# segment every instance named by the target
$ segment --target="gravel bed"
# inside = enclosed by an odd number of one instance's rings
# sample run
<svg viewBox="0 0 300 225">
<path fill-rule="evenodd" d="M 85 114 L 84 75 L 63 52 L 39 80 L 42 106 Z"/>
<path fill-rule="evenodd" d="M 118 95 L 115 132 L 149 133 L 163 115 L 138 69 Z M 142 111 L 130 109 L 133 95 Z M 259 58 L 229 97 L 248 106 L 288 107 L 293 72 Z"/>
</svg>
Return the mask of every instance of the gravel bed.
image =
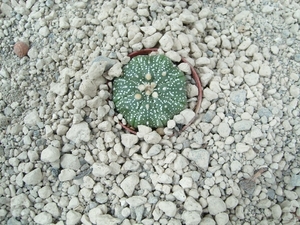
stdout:
<svg viewBox="0 0 300 225">
<path fill-rule="evenodd" d="M 221 225 L 230 224 L 259 225 L 276 224 L 293 225 L 300 224 L 300 110 L 299 106 L 300 86 L 300 4 L 298 0 L 189 0 L 185 1 L 149 0 L 74 1 L 52 0 L 2 0 L 0 4 L 0 85 L 0 223 L 9 225 L 30 224 L 132 225 L 136 224 L 151 225 L 165 224 L 178 225 Z M 154 47 L 175 61 L 183 57 L 196 69 L 200 76 L 203 87 L 203 99 L 200 112 L 194 115 L 192 110 L 196 103 L 197 89 L 193 80 L 189 79 L 188 89 L 189 107 L 169 121 L 167 128 L 155 130 L 140 125 L 136 134 L 127 133 L 118 122 L 123 118 L 116 113 L 111 97 L 112 80 L 122 74 L 122 67 L 130 60 L 127 54 L 141 49 Z M 26 57 L 19 57 L 13 52 L 14 44 L 20 40 L 30 45 Z M 180 67 L 189 78 L 192 71 L 183 63 Z M 195 120 L 185 131 L 177 132 L 195 116 Z"/>
</svg>

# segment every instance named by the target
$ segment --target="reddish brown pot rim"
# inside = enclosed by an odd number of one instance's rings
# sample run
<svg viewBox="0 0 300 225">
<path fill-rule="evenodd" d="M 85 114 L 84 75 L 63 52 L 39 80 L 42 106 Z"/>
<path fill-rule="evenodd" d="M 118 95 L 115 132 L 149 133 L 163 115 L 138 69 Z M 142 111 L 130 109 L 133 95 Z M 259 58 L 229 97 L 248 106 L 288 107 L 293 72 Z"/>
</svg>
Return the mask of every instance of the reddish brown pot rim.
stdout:
<svg viewBox="0 0 300 225">
<path fill-rule="evenodd" d="M 193 119 L 180 130 L 180 132 L 182 132 L 190 126 L 194 121 L 200 109 L 201 104 L 203 95 L 203 89 L 200 78 L 197 72 L 193 66 L 184 58 L 181 58 L 181 62 L 187 63 L 190 66 L 191 70 L 192 77 L 194 80 L 198 89 L 197 103 L 194 110 L 195 114 L 195 118 Z M 148 49 L 144 49 L 137 51 L 133 52 L 127 55 L 131 58 L 135 57 L 139 55 L 147 55 L 153 52 L 157 52 L 158 50 L 158 48 L 146 48 Z M 121 122 L 119 122 L 122 127 L 123 128 L 129 132 L 136 135 L 137 131 L 125 125 L 120 121 Z"/>
</svg>

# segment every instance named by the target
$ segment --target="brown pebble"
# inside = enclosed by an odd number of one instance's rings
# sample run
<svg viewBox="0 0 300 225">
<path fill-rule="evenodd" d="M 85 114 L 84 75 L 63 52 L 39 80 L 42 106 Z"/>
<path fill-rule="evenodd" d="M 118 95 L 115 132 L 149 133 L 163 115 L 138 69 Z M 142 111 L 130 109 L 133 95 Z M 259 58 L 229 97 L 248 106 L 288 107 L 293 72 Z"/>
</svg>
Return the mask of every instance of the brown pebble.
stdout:
<svg viewBox="0 0 300 225">
<path fill-rule="evenodd" d="M 29 48 L 28 44 L 24 42 L 19 41 L 15 43 L 14 48 L 14 53 L 21 58 L 27 55 Z"/>
</svg>

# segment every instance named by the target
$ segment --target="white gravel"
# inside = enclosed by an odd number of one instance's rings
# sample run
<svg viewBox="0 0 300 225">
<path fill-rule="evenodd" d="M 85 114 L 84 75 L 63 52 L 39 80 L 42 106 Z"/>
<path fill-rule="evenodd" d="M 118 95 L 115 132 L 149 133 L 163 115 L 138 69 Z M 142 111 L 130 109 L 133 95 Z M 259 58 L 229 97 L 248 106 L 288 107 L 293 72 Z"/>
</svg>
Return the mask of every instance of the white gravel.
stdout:
<svg viewBox="0 0 300 225">
<path fill-rule="evenodd" d="M 300 66 L 300 4 L 297 0 L 255 1 L 237 0 L 139 1 L 135 0 L 89 1 L 34 0 L 20 1 L 2 0 L 0 4 L 0 78 L 0 223 L 9 225 L 34 224 L 135 225 L 182 224 L 193 225 L 258 224 L 287 224 L 292 225 L 300 223 L 300 157 L 300 108 L 299 104 L 300 88 L 299 70 Z M 116 115 L 111 97 L 112 80 L 122 75 L 122 68 L 130 59 L 127 55 L 133 51 L 156 46 L 176 63 L 183 57 L 199 72 L 203 87 L 203 99 L 200 112 L 195 115 L 193 109 L 198 93 L 195 83 L 191 78 L 191 70 L 187 63 L 180 63 L 178 67 L 185 73 L 188 80 L 187 89 L 190 107 L 169 121 L 166 128 L 154 130 L 145 126 L 139 126 L 136 134 L 129 134 L 119 125 L 119 120 L 126 123 L 121 115 Z M 13 53 L 13 46 L 18 40 L 28 43 L 30 48 L 27 56 L 20 58 Z M 191 126 L 181 133 L 177 131 L 192 120 Z"/>
</svg>

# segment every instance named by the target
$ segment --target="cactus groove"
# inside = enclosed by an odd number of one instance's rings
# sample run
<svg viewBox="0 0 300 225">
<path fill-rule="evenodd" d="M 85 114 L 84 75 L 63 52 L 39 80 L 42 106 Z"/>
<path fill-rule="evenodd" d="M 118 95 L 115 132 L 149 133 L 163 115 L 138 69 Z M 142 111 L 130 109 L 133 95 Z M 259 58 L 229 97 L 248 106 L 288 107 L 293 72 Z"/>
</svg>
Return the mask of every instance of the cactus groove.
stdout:
<svg viewBox="0 0 300 225">
<path fill-rule="evenodd" d="M 135 128 L 139 125 L 145 125 L 154 128 L 166 126 L 168 120 L 183 110 L 187 106 L 186 87 L 186 79 L 182 71 L 179 70 L 172 62 L 169 58 L 164 55 L 153 55 L 151 56 L 145 55 L 133 57 L 131 60 L 123 69 L 123 75 L 113 81 L 113 101 L 118 112 L 123 115 L 123 117 L 129 125 Z"/>
</svg>

